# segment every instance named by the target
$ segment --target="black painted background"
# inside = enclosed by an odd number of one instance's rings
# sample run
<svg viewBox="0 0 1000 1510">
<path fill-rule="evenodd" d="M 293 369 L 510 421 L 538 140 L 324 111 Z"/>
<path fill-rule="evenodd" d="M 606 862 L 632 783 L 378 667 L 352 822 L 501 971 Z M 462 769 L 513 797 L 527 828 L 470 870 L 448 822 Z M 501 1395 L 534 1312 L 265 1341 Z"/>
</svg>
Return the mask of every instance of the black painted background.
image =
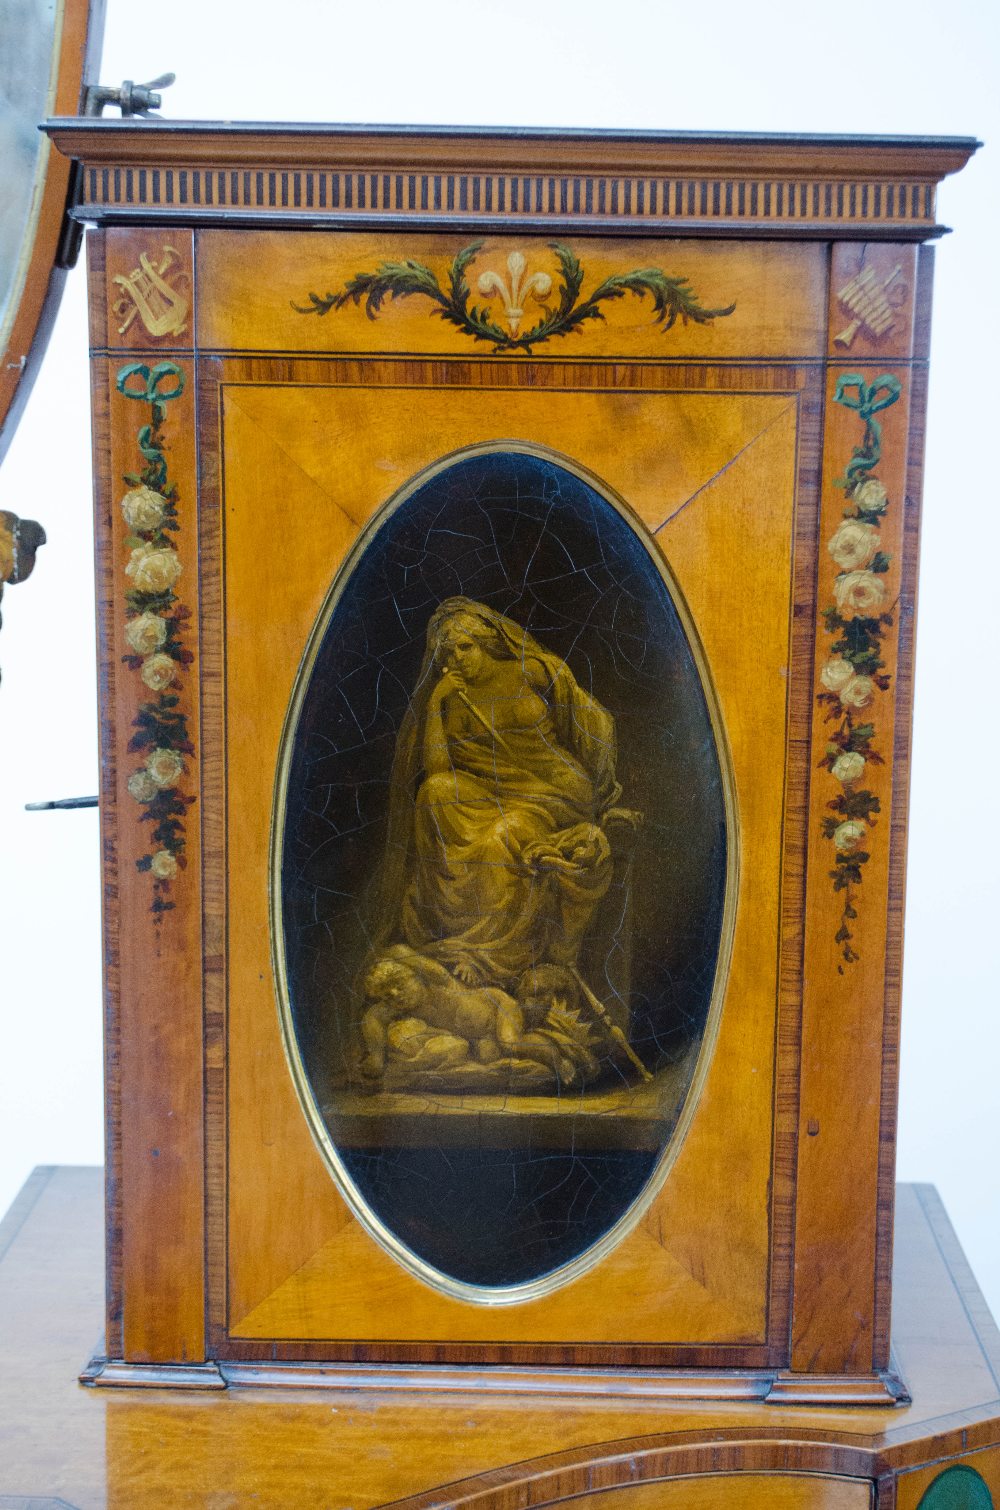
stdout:
<svg viewBox="0 0 1000 1510">
<path fill-rule="evenodd" d="M 726 838 L 720 768 L 700 680 L 676 610 L 648 550 L 615 508 L 575 474 L 535 453 L 468 453 L 417 489 L 381 526 L 345 585 L 316 657 L 292 749 L 285 819 L 281 901 L 291 1013 L 305 1069 L 337 1142 L 336 1091 L 355 1040 L 359 1004 L 355 982 L 376 922 L 371 914 L 386 833 L 389 781 L 396 736 L 424 654 L 427 620 L 440 601 L 459 594 L 490 605 L 531 630 L 542 646 L 564 657 L 574 675 L 617 719 L 622 804 L 645 813 L 632 886 L 631 1010 L 633 1044 L 652 1070 L 681 1056 L 704 1029 L 719 949 L 726 863 Z M 373 1148 L 339 1150 L 362 1195 L 383 1221 L 423 1258 L 455 1278 L 482 1285 L 512 1284 L 546 1273 L 586 1249 L 626 1210 L 653 1170 L 656 1153 L 565 1153 L 537 1148 L 410 1148 L 403 1129 Z M 586 960 L 592 986 L 622 979 L 620 960 Z M 608 1084 L 622 1084 L 612 1066 Z"/>
</svg>

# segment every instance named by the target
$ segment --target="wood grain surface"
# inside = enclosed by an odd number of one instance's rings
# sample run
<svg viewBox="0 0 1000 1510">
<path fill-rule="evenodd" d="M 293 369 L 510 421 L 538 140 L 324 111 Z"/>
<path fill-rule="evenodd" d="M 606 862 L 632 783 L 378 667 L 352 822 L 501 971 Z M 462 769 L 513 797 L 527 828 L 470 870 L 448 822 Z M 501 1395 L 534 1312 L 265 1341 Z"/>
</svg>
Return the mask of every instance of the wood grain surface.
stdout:
<svg viewBox="0 0 1000 1510">
<path fill-rule="evenodd" d="M 109 1337 L 120 1339 L 121 1355 L 133 1361 L 198 1361 L 204 1358 L 204 1211 L 201 872 L 197 802 L 186 822 L 186 866 L 173 886 L 171 909 L 154 916 L 152 875 L 136 870 L 137 861 L 154 847 L 142 805 L 129 794 L 128 781 L 145 757 L 128 749 L 141 704 L 150 696 L 136 671 L 123 665 L 130 548 L 119 502 L 144 464 L 138 432 L 150 423 L 150 405 L 122 396 L 114 380 L 127 361 L 121 357 L 93 361 L 94 386 L 101 752 L 101 808 L 105 887 L 104 907 L 109 1169 Z M 170 481 L 179 491 L 176 546 L 183 568 L 177 594 L 190 611 L 183 637 L 195 660 L 181 679 L 179 709 L 186 714 L 195 757 L 187 759 L 186 786 L 198 794 L 198 527 L 194 373 L 181 353 L 178 364 L 185 379 L 184 393 L 167 405 L 163 428 Z M 140 240 L 126 258 L 137 263 Z"/>
<path fill-rule="evenodd" d="M 584 1510 L 667 1510 L 757 1510 L 848 1510 L 864 1510 L 873 1503 L 871 1486 L 855 1481 L 815 1475 L 792 1477 L 784 1474 L 768 1473 L 725 1478 L 710 1474 L 695 1478 L 667 1481 L 659 1484 L 581 1495 L 573 1502 Z"/>
<path fill-rule="evenodd" d="M 410 257 L 429 265 L 443 287 L 454 254 L 479 238 L 458 228 L 428 234 L 403 228 L 395 232 L 305 233 L 246 230 L 235 241 L 231 232 L 198 232 L 199 345 L 210 350 L 390 356 L 428 353 L 489 359 L 490 347 L 435 316 L 432 302 L 419 296 L 387 302 L 375 322 L 354 303 L 322 315 L 299 313 L 292 304 L 309 308 L 308 293 L 338 292 L 354 274 L 370 271 L 384 261 Z M 706 309 L 736 307 L 731 314 L 707 323 L 680 320 L 668 330 L 653 322 L 650 300 L 634 296 L 606 304 L 604 318 L 586 323 L 564 337 L 538 344 L 531 353 L 532 362 L 639 358 L 657 362 L 698 357 L 710 365 L 722 360 L 785 361 L 822 356 L 826 337 L 822 311 L 826 295 L 826 260 L 822 249 L 779 242 L 742 243 L 577 235 L 566 238 L 584 269 L 586 294 L 611 274 L 652 266 L 686 279 Z M 488 237 L 467 272 L 476 302 L 475 280 L 483 271 L 494 270 L 509 280 L 506 262 L 512 251 L 525 255 L 529 270 L 558 274 L 550 236 L 508 233 Z M 523 352 L 503 357 L 503 366 L 523 365 Z M 524 320 L 527 327 L 541 307 L 532 303 Z"/>
<path fill-rule="evenodd" d="M 483 1510 L 558 1503 L 546 1490 L 555 1484 L 572 1501 L 618 1482 L 621 1503 L 642 1506 L 667 1491 L 662 1475 L 679 1474 L 695 1505 L 739 1503 L 742 1490 L 772 1488 L 780 1505 L 864 1505 L 858 1491 L 877 1481 L 884 1510 L 899 1475 L 899 1504 L 913 1510 L 936 1473 L 955 1460 L 975 1466 L 997 1494 L 996 1465 L 1000 1439 L 999 1339 L 936 1197 L 929 1187 L 899 1187 L 893 1347 L 913 1387 L 914 1404 L 898 1409 L 791 1410 L 750 1402 L 686 1403 L 605 1397 L 571 1400 L 541 1391 L 519 1399 L 430 1392 L 409 1397 L 373 1389 L 359 1369 L 358 1386 L 274 1392 L 259 1387 L 183 1394 L 154 1390 L 84 1390 L 74 1375 L 101 1334 L 103 1305 L 101 1172 L 90 1169 L 38 1170 L 0 1226 L 0 1495 L 52 1497 L 83 1510 L 157 1503 L 198 1507 L 249 1503 L 267 1510 L 368 1510 L 403 1500 L 412 1510 L 463 1505 Z"/>
<path fill-rule="evenodd" d="M 229 871 L 230 1322 L 238 1338 L 528 1342 L 712 1344 L 765 1342 L 777 911 L 790 607 L 789 553 L 798 407 L 794 393 L 705 396 L 679 373 L 680 391 L 623 395 L 624 364 L 614 393 L 591 393 L 603 372 L 577 367 L 540 395 L 478 383 L 480 364 L 442 390 L 414 363 L 398 387 L 377 380 L 343 384 L 355 372 L 309 370 L 309 383 L 268 383 L 263 361 L 251 370 L 227 363 L 222 395 L 226 497 L 228 853 L 240 859 Z M 504 1309 L 461 1306 L 405 1275 L 348 1216 L 312 1144 L 283 1059 L 268 964 L 266 861 L 271 773 L 299 654 L 343 554 L 379 504 L 426 463 L 474 441 L 489 427 L 572 455 L 617 489 L 660 541 L 706 647 L 732 746 L 741 824 L 741 880 L 729 991 L 698 1114 L 667 1184 L 646 1218 L 594 1272 L 544 1300 Z M 281 589 L 262 589 L 258 546 L 291 512 L 298 526 L 285 540 Z"/>
<path fill-rule="evenodd" d="M 886 600 L 892 619 L 881 648 L 891 687 L 871 708 L 882 765 L 867 767 L 865 781 L 880 801 L 882 817 L 866 838 L 871 857 L 854 899 L 858 917 L 850 923 L 857 960 L 845 965 L 836 939 L 841 903 L 828 884 L 833 847 L 815 839 L 811 847 L 807 920 L 796 1225 L 796 1266 L 792 1366 L 798 1372 L 870 1371 L 888 1367 L 886 1256 L 891 1249 L 891 1204 L 884 1204 L 884 1143 L 894 1144 L 903 884 L 902 853 L 908 786 L 912 650 L 919 523 L 919 462 L 925 390 L 925 352 L 912 349 L 914 317 L 904 311 L 877 362 L 861 359 L 870 340 L 862 333 L 859 349 L 833 359 L 829 367 L 820 540 L 826 545 L 844 514 L 843 492 L 835 485 L 864 435 L 857 411 L 833 401 L 837 381 L 845 373 L 871 384 L 887 373 L 901 384 L 900 400 L 882 412 L 882 455 L 877 472 L 892 501 L 880 524 L 881 543 L 890 559 Z M 824 770 L 813 777 L 810 828 L 815 837 L 835 787 Z M 889 262 L 901 267 L 908 293 L 916 293 L 916 256 L 911 248 L 880 248 L 883 271 Z M 822 548 L 817 589 L 818 608 L 832 602 L 836 565 Z M 820 757 L 828 736 L 826 707 L 816 704 L 812 749 Z M 829 658 L 831 637 L 821 619 L 817 624 L 816 673 Z M 854 267 L 842 252 L 830 284 L 841 286 Z M 832 307 L 831 335 L 843 312 Z M 908 360 L 898 366 L 889 358 L 896 352 Z"/>
</svg>

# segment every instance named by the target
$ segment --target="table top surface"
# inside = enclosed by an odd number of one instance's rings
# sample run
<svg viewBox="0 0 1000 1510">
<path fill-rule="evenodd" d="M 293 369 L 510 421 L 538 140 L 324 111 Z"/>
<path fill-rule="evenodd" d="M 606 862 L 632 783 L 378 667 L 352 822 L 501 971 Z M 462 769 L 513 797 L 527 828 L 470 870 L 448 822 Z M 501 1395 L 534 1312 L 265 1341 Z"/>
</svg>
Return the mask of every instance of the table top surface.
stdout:
<svg viewBox="0 0 1000 1510">
<path fill-rule="evenodd" d="M 103 1180 L 98 1168 L 61 1167 L 36 1169 L 0 1226 L 0 1510 L 60 1504 L 80 1510 L 151 1503 L 181 1506 L 321 1507 L 366 1510 L 415 1495 L 414 1504 L 453 1504 L 453 1495 L 423 1497 L 440 1486 L 554 1454 L 568 1465 L 599 1443 L 639 1454 L 681 1442 L 762 1441 L 816 1445 L 841 1456 L 823 1471 L 878 1472 L 1000 1442 L 1000 1339 L 932 1186 L 898 1187 L 893 1327 L 894 1362 L 914 1395 L 904 1408 L 802 1408 L 742 1401 L 710 1402 L 457 1394 L 435 1396 L 321 1388 L 274 1391 L 252 1388 L 200 1392 L 83 1388 L 76 1377 L 100 1344 L 103 1310 Z"/>
</svg>

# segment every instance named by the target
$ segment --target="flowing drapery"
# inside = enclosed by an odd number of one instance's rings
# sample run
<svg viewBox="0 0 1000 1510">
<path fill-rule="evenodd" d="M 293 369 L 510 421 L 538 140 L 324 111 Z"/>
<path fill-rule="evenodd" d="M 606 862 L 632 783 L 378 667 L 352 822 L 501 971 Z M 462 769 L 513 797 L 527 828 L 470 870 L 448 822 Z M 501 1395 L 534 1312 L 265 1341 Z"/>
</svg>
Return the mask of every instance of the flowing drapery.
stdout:
<svg viewBox="0 0 1000 1510">
<path fill-rule="evenodd" d="M 378 947 L 399 940 L 450 965 L 462 964 L 482 981 L 513 987 L 526 969 L 545 963 L 576 965 L 583 936 L 611 877 L 611 858 L 599 821 L 618 796 L 614 719 L 575 679 L 566 664 L 510 619 L 472 600 L 457 596 L 442 602 L 429 622 L 424 660 L 396 747 L 391 780 L 390 816 L 378 907 Z M 449 769 L 426 776 L 421 767 L 429 695 L 440 672 L 434 657 L 446 624 L 458 616 L 478 622 L 495 655 L 521 663 L 539 693 L 544 712 L 531 725 L 448 737 Z"/>
</svg>

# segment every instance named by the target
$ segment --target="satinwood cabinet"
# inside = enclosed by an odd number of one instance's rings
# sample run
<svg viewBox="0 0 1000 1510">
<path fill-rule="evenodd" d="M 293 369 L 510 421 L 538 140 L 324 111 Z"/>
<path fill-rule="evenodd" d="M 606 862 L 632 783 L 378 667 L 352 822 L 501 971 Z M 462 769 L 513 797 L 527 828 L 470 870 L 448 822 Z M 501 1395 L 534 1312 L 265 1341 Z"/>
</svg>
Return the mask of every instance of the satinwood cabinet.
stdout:
<svg viewBox="0 0 1000 1510">
<path fill-rule="evenodd" d="M 59 120 L 49 133 L 80 166 L 74 215 L 88 231 L 98 560 L 108 1111 L 106 1351 L 88 1376 L 104 1384 L 345 1383 L 500 1389 L 514 1368 L 528 1387 L 793 1403 L 894 1404 L 908 1394 L 890 1351 L 890 1281 L 901 936 L 916 575 L 936 185 L 975 149 L 968 139 L 750 137 L 205 125 Z M 868 1504 L 867 1487 L 828 1494 L 787 1504 Z"/>
</svg>

